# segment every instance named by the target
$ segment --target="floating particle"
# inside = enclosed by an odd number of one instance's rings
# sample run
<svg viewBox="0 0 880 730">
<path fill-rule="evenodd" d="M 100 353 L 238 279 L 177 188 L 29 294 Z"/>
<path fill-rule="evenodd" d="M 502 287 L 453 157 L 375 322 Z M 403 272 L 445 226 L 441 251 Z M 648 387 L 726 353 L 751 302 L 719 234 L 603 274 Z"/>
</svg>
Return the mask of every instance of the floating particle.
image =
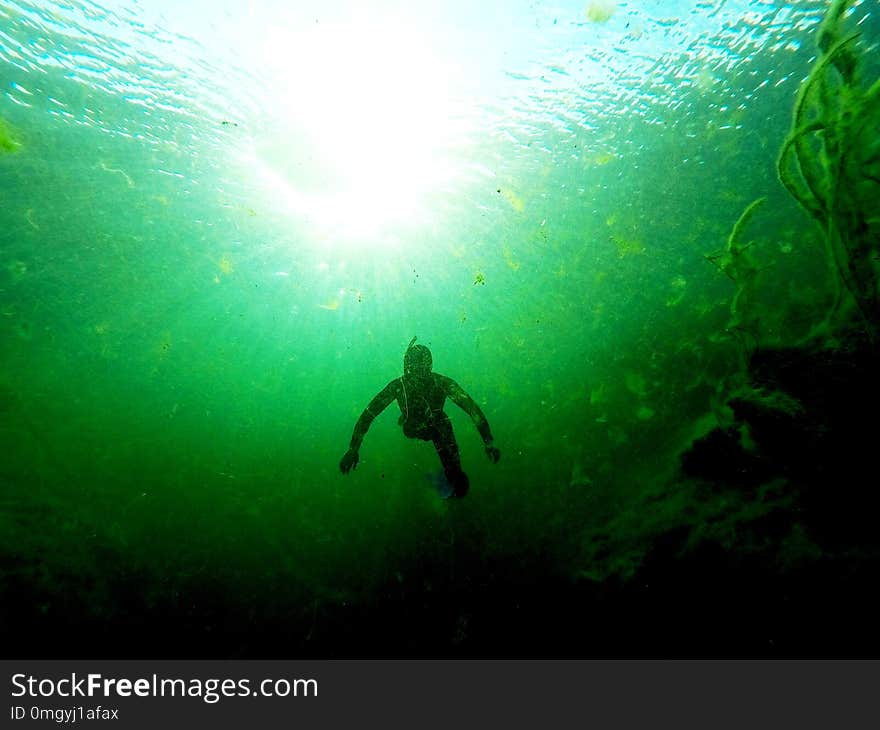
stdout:
<svg viewBox="0 0 880 730">
<path fill-rule="evenodd" d="M 227 275 L 231 274 L 235 270 L 228 256 L 224 254 L 218 262 L 218 266 L 220 270 L 223 274 Z"/>
<path fill-rule="evenodd" d="M 14 152 L 18 149 L 20 145 L 14 137 L 14 133 L 9 126 L 4 120 L 0 119 L 0 154 Z"/>
<path fill-rule="evenodd" d="M 616 0 L 592 0 L 588 4 L 585 10 L 586 17 L 590 22 L 597 23 L 604 23 L 611 19 L 616 10 Z"/>
<path fill-rule="evenodd" d="M 647 394 L 647 384 L 645 378 L 637 372 L 628 372 L 625 376 L 625 383 L 628 390 L 638 397 L 645 397 Z"/>
<path fill-rule="evenodd" d="M 508 189 L 498 189 L 498 191 L 514 210 L 520 213 L 524 211 L 525 204 L 522 198 L 512 191 Z"/>
</svg>

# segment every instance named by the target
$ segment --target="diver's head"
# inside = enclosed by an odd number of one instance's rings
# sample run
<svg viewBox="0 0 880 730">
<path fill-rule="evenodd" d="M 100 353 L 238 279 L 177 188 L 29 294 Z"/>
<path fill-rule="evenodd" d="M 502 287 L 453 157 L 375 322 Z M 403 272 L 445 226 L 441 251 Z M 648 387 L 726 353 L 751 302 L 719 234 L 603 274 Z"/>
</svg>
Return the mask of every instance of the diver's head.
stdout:
<svg viewBox="0 0 880 730">
<path fill-rule="evenodd" d="M 413 337 L 409 344 L 404 357 L 404 374 L 419 377 L 425 377 L 431 373 L 432 367 L 432 357 L 429 349 L 422 345 L 415 345 L 416 337 Z"/>
</svg>

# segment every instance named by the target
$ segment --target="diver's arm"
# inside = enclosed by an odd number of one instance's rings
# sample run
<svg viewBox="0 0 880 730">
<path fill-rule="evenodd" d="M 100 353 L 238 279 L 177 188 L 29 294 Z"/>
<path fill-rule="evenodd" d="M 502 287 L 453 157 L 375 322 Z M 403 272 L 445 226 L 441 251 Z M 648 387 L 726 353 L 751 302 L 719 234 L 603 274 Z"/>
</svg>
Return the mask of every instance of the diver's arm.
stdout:
<svg viewBox="0 0 880 730">
<path fill-rule="evenodd" d="M 497 462 L 500 457 L 500 452 L 493 444 L 494 439 L 488 422 L 483 412 L 474 399 L 465 392 L 455 381 L 443 375 L 442 380 L 447 396 L 458 406 L 469 415 L 482 437 L 487 455 L 491 460 Z"/>
<path fill-rule="evenodd" d="M 373 420 L 396 398 L 399 380 L 398 378 L 391 382 L 371 400 L 367 407 L 360 416 L 354 428 L 349 448 L 340 463 L 341 472 L 346 473 L 356 466 L 359 459 L 358 452 L 361 444 Z"/>
<path fill-rule="evenodd" d="M 350 443 L 350 449 L 358 451 L 363 439 L 367 432 L 372 422 L 396 397 L 399 379 L 396 379 L 391 382 L 371 400 L 367 407 L 360 416 L 355 426 Z"/>
</svg>

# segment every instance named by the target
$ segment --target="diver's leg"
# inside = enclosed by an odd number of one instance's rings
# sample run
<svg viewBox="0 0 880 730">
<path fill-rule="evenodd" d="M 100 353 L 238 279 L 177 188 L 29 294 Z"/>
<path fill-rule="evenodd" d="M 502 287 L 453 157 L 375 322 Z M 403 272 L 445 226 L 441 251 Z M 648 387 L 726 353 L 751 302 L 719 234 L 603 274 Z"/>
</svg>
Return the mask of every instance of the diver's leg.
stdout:
<svg viewBox="0 0 880 730">
<path fill-rule="evenodd" d="M 444 470 L 445 475 L 453 489 L 455 497 L 462 497 L 466 495 L 469 489 L 469 480 L 461 467 L 459 451 L 451 423 L 447 417 L 436 424 L 432 439 Z"/>
</svg>

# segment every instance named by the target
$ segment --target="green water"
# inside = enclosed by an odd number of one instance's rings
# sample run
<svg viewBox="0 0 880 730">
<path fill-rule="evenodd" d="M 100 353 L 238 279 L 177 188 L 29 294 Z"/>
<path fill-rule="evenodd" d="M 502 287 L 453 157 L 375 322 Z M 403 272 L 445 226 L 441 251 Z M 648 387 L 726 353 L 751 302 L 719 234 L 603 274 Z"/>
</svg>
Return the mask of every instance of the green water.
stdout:
<svg viewBox="0 0 880 730">
<path fill-rule="evenodd" d="M 467 128 L 440 141 L 402 124 L 407 89 L 383 90 L 377 100 L 396 99 L 394 120 L 356 96 L 347 106 L 325 100 L 334 115 L 330 148 L 262 90 L 259 65 L 242 71 L 232 98 L 208 52 L 230 29 L 198 24 L 180 32 L 202 40 L 146 48 L 142 84 L 124 53 L 90 83 L 91 67 L 65 34 L 63 13 L 22 3 L 0 11 L 0 74 L 6 94 L 0 98 L 0 429 L 2 440 L 0 539 L 5 594 L 17 596 L 10 616 L 60 623 L 82 616 L 107 622 L 198 614 L 200 601 L 250 606 L 253 622 L 283 617 L 310 626 L 325 606 L 372 606 L 393 586 L 418 585 L 495 558 L 535 565 L 565 580 L 627 579 L 637 569 L 654 536 L 678 526 L 697 529 L 736 550 L 738 524 L 769 509 L 768 501 L 737 493 L 709 497 L 678 475 L 680 452 L 716 425 L 726 386 L 742 370 L 743 342 L 725 331 L 736 287 L 706 256 L 722 249 L 739 214 L 755 197 L 768 196 L 745 233 L 759 251 L 761 285 L 750 292 L 763 344 L 785 344 L 805 335 L 831 297 L 819 235 L 775 178 L 774 159 L 789 127 L 795 94 L 813 56 L 812 35 L 826 5 L 816 1 L 781 5 L 741 2 L 619 7 L 610 19 L 599 22 L 579 4 L 520 6 L 506 12 L 490 57 L 502 67 L 472 73 Z M 435 370 L 453 378 L 483 407 L 502 454 L 491 464 L 467 415 L 447 403 L 472 488 L 465 500 L 441 501 L 427 478 L 440 467 L 431 444 L 403 438 L 394 404 L 371 425 L 357 470 L 344 477 L 337 469 L 357 418 L 372 396 L 401 373 L 404 348 L 414 334 L 432 350 Z M 461 65 L 473 61 L 472 38 L 489 22 L 457 6 L 410 11 L 460 28 Z M 610 76 L 579 77 L 583 56 Z M 384 124 L 395 130 L 365 156 L 359 157 Z M 27 65 L 40 51 L 68 63 Z M 712 39 L 730 44 L 709 64 Z M 468 545 L 470 563 L 456 563 L 457 545 Z M 806 538 L 793 549 L 800 559 L 814 548 Z M 121 8 L 117 17 L 135 24 L 138 10 Z M 616 70 L 641 57 L 632 78 Z M 435 96 L 414 85 L 415 104 Z M 346 161 L 363 166 L 348 182 Z M 204 47 L 207 71 L 192 60 Z M 299 73 L 320 78 L 320 64 Z"/>
</svg>

